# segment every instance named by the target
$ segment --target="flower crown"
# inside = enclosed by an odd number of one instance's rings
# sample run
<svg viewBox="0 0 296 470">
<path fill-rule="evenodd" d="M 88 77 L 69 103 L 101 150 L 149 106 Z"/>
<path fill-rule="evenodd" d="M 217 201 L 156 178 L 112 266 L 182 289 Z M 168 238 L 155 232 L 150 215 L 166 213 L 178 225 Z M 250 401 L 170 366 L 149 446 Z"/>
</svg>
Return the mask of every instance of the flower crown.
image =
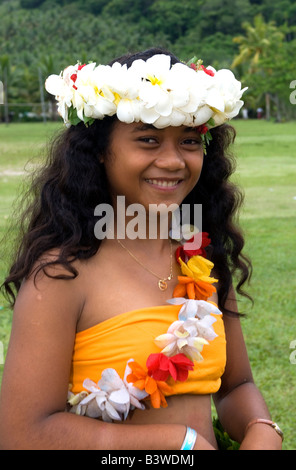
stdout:
<svg viewBox="0 0 296 470">
<path fill-rule="evenodd" d="M 151 124 L 160 129 L 170 126 L 180 126 L 197 127 L 205 143 L 211 139 L 209 129 L 220 125 L 238 115 L 243 103 L 240 98 L 247 88 L 241 89 L 241 84 L 230 70 L 224 69 L 217 71 L 212 67 L 204 67 L 201 61 L 195 57 L 187 63 L 177 63 L 172 65 L 170 56 L 163 54 L 157 54 L 145 61 L 141 59 L 135 60 L 129 68 L 116 62 L 112 66 L 104 65 L 96 65 L 96 63 L 70 65 L 59 75 L 51 75 L 46 79 L 45 87 L 48 92 L 56 97 L 58 104 L 58 111 L 66 125 L 75 125 L 82 121 L 87 125 L 92 124 L 94 120 L 116 115 L 119 120 L 126 123 L 141 122 Z"/>
</svg>

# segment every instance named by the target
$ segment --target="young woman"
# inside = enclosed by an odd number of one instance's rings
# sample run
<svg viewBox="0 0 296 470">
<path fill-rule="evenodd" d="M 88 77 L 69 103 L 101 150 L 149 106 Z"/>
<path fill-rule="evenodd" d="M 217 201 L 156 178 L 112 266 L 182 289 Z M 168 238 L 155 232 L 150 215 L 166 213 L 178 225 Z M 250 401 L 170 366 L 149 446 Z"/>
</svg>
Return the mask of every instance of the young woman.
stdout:
<svg viewBox="0 0 296 470">
<path fill-rule="evenodd" d="M 51 76 L 46 83 L 47 90 L 57 96 L 60 112 L 68 126 L 54 141 L 47 161 L 32 185 L 34 197 L 23 217 L 26 228 L 4 287 L 14 306 L 13 324 L 2 384 L 0 411 L 0 448 L 24 449 L 217 449 L 211 414 L 211 399 L 213 395 L 220 421 L 231 437 L 241 443 L 241 449 L 281 449 L 281 430 L 271 420 L 266 404 L 254 383 L 242 334 L 231 275 L 237 273 L 239 294 L 250 273 L 250 263 L 242 254 L 244 240 L 234 221 L 241 200 L 240 193 L 228 180 L 234 165 L 227 151 L 234 138 L 234 129 L 224 122 L 238 114 L 243 91 L 231 72 L 205 68 L 199 60 L 186 65 L 168 52 L 154 49 L 115 60 L 108 66 L 83 65 L 68 67 L 61 76 Z M 171 225 L 160 225 L 164 214 L 172 225 L 172 216 L 166 209 L 172 207 L 190 207 L 192 223 L 196 204 L 202 204 L 202 234 L 193 231 L 187 244 L 181 239 L 186 233 L 184 226 L 178 240 L 168 236 Z M 105 239 L 97 234 L 102 231 L 104 214 L 111 208 L 110 219 L 106 220 Z M 152 237 L 148 226 L 156 211 L 156 231 Z M 144 216 L 136 219 L 134 207 Z M 142 236 L 130 236 L 140 231 Z"/>
</svg>

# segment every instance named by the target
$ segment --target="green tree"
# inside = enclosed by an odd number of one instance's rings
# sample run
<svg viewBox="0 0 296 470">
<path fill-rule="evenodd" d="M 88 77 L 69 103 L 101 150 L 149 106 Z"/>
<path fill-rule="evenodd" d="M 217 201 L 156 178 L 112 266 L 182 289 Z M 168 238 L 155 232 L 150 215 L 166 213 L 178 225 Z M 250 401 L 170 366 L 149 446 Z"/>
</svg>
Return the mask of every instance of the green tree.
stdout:
<svg viewBox="0 0 296 470">
<path fill-rule="evenodd" d="M 263 16 L 260 14 L 254 18 L 254 24 L 245 21 L 242 26 L 246 34 L 239 36 L 233 38 L 233 41 L 239 45 L 239 53 L 234 59 L 231 67 L 234 68 L 242 64 L 246 65 L 246 72 L 245 81 L 253 84 L 253 92 L 257 93 L 257 99 L 260 98 L 260 94 L 264 93 L 265 97 L 266 119 L 270 119 L 270 114 L 271 98 L 277 103 L 277 116 L 279 120 L 279 98 L 278 93 L 273 93 L 271 82 L 271 78 L 273 74 L 273 69 L 277 62 L 278 58 L 281 54 L 284 38 L 284 33 L 275 25 L 274 21 L 265 22 Z M 269 58 L 268 65 L 265 58 Z"/>
<path fill-rule="evenodd" d="M 245 31 L 245 36 L 241 35 L 233 38 L 233 41 L 239 45 L 239 53 L 235 58 L 232 64 L 232 68 L 243 63 L 248 63 L 250 72 L 256 69 L 260 59 L 266 57 L 270 52 L 278 43 L 283 41 L 284 37 L 283 33 L 278 29 L 273 21 L 265 23 L 263 16 L 260 14 L 254 18 L 254 24 L 245 21 L 242 26 Z"/>
<path fill-rule="evenodd" d="M 20 2 L 20 6 L 23 8 L 37 8 L 43 4 L 45 0 L 21 0 Z"/>
</svg>

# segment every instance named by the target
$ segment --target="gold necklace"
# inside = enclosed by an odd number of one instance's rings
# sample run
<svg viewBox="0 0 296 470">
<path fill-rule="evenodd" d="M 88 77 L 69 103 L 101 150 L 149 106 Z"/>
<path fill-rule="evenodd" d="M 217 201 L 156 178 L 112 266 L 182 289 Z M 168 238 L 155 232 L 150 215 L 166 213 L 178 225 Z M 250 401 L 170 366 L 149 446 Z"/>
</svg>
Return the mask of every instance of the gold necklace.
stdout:
<svg viewBox="0 0 296 470">
<path fill-rule="evenodd" d="M 117 239 L 118 242 L 121 247 L 126 250 L 133 259 L 147 271 L 153 275 L 158 279 L 158 285 L 159 289 L 163 291 L 167 289 L 167 281 L 168 281 L 172 280 L 173 276 L 173 272 L 172 251 L 172 243 L 170 239 L 169 238 L 170 246 L 170 273 L 168 277 L 164 278 L 162 278 L 147 267 L 127 248 L 125 247 L 119 239 Z"/>
</svg>

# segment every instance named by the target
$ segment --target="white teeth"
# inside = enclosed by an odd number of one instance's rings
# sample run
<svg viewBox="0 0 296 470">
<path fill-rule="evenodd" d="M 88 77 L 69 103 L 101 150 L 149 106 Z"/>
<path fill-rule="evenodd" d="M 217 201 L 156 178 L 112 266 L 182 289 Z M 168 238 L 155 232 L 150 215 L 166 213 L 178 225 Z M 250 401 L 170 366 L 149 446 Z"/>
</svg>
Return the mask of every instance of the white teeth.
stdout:
<svg viewBox="0 0 296 470">
<path fill-rule="evenodd" d="M 151 184 L 152 184 L 163 187 L 172 187 L 177 185 L 179 181 L 180 180 L 169 181 L 165 180 L 147 179 L 146 181 Z"/>
</svg>

